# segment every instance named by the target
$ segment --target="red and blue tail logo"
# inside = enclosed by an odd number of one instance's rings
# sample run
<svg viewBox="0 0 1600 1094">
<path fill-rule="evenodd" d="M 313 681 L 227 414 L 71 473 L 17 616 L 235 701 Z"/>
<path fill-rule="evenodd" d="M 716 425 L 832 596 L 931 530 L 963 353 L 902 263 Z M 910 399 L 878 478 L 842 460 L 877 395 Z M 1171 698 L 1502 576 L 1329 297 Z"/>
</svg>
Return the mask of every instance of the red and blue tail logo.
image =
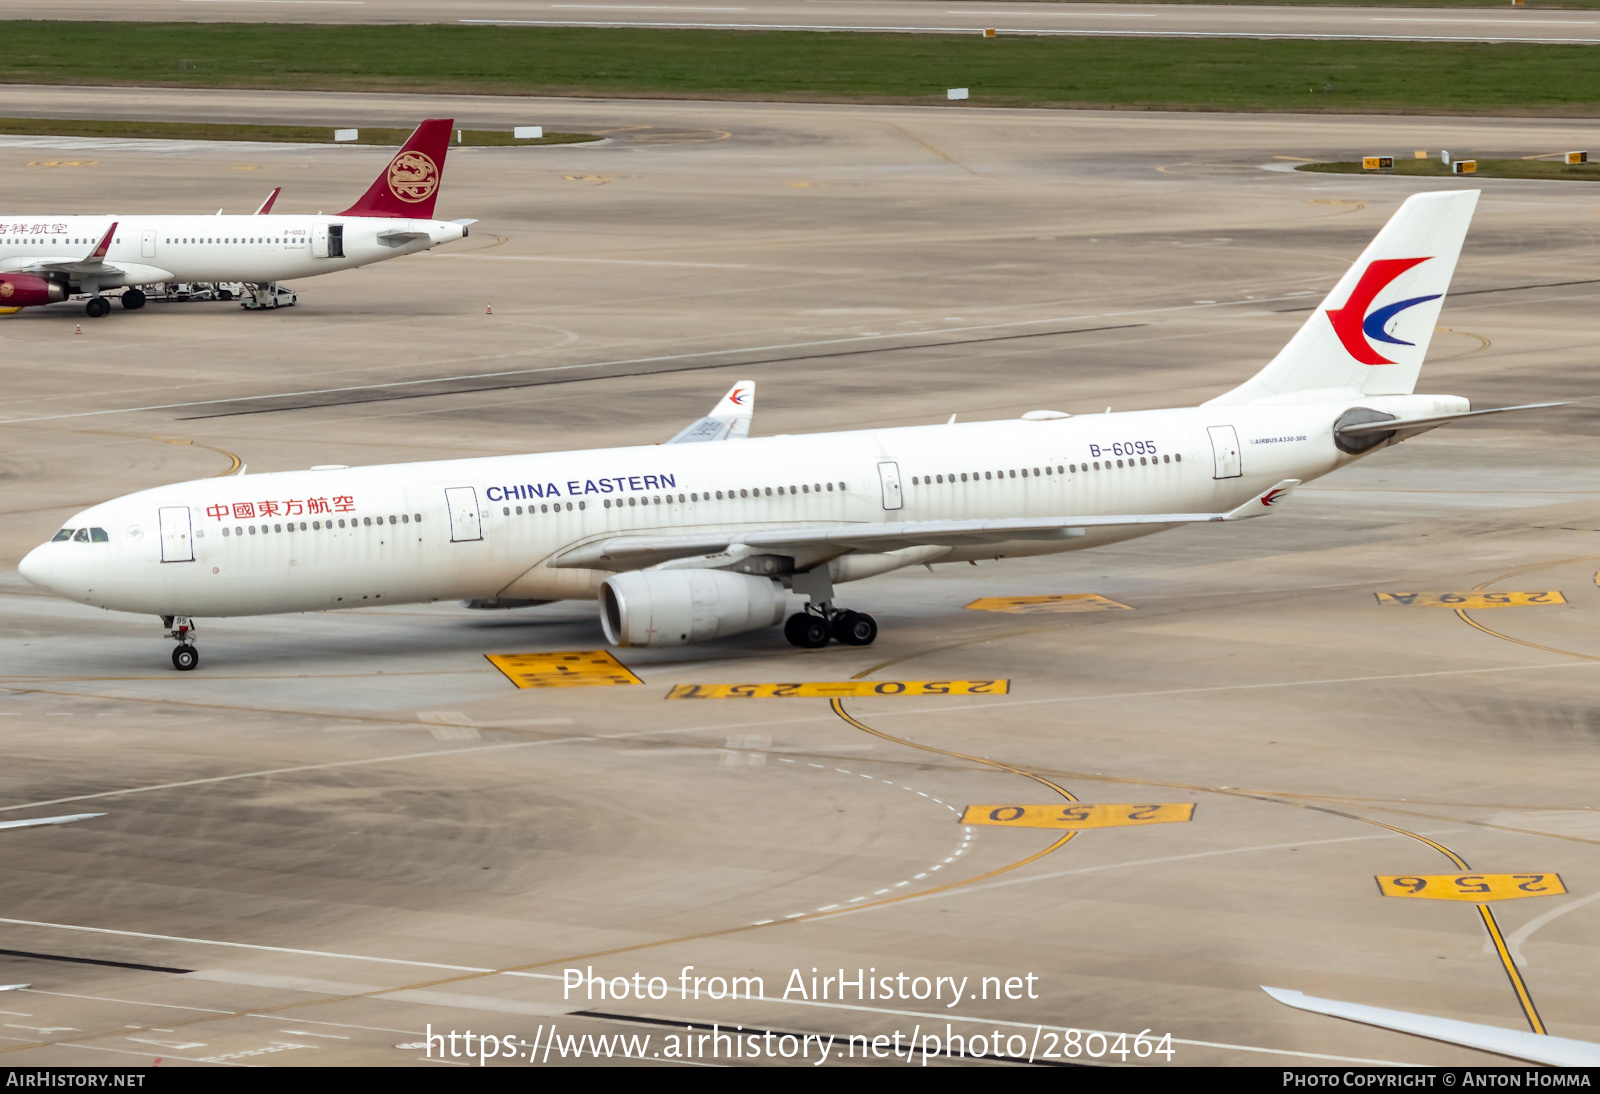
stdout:
<svg viewBox="0 0 1600 1094">
<path fill-rule="evenodd" d="M 1395 363 L 1384 356 L 1372 345 L 1373 341 L 1409 347 L 1415 344 L 1392 336 L 1384 330 L 1390 320 L 1407 309 L 1440 298 L 1443 294 L 1426 295 L 1403 300 L 1368 311 L 1377 295 L 1400 275 L 1430 258 L 1379 259 L 1369 263 L 1343 308 L 1328 310 L 1327 314 L 1338 338 L 1353 358 L 1366 365 L 1386 365 Z"/>
</svg>

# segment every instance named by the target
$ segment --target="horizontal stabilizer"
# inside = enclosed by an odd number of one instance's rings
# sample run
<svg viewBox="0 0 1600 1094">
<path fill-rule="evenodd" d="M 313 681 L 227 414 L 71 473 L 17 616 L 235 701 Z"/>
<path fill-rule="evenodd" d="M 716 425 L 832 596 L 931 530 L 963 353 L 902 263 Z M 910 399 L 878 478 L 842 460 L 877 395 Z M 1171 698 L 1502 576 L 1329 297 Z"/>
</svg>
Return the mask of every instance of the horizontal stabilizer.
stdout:
<svg viewBox="0 0 1600 1094">
<path fill-rule="evenodd" d="M 1354 437 L 1416 429 L 1429 429 L 1459 421 L 1490 415 L 1527 410 L 1553 408 L 1572 404 L 1566 402 L 1518 405 L 1412 419 L 1388 419 L 1380 421 L 1363 422 L 1337 427 L 1336 434 L 1346 437 Z"/>
<path fill-rule="evenodd" d="M 1262 990 L 1281 1003 L 1300 1009 L 1528 1061 L 1563 1067 L 1592 1067 L 1600 1065 L 1600 1044 L 1469 1022 L 1307 996 L 1300 992 L 1262 986 Z"/>
<path fill-rule="evenodd" d="M 753 417 L 755 393 L 755 381 L 738 381 L 719 401 L 708 415 L 691 424 L 666 442 L 670 444 L 705 442 L 747 438 Z"/>
</svg>

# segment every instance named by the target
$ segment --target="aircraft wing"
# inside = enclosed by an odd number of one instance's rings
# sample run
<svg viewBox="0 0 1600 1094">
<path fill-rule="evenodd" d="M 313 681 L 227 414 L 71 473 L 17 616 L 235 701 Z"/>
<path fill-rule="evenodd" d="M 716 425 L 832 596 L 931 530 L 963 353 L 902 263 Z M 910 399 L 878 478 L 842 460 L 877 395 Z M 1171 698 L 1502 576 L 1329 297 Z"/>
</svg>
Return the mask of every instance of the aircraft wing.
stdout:
<svg viewBox="0 0 1600 1094">
<path fill-rule="evenodd" d="M 1262 986 L 1262 990 L 1281 1003 L 1296 1008 L 1511 1057 L 1554 1066 L 1580 1067 L 1600 1065 L 1600 1044 L 1469 1022 L 1307 996 L 1300 992 Z"/>
<path fill-rule="evenodd" d="M 59 272 L 72 274 L 93 273 L 120 276 L 124 271 L 105 263 L 104 259 L 119 224 L 114 221 L 89 255 L 82 259 L 42 259 L 20 268 L 16 272 L 39 273 Z"/>
<path fill-rule="evenodd" d="M 140 263 L 111 264 L 105 261 L 107 251 L 118 225 L 114 222 L 94 249 L 84 259 L 43 259 L 8 268 L 10 272 L 41 274 L 64 273 L 76 279 L 91 278 L 101 285 L 146 284 L 172 280 L 174 276 L 170 271 Z"/>
<path fill-rule="evenodd" d="M 755 381 L 738 381 L 713 408 L 709 415 L 694 422 L 665 443 L 670 444 L 715 441 L 747 438 L 753 416 L 755 392 Z"/>
<path fill-rule="evenodd" d="M 273 189 L 269 195 L 258 208 L 253 215 L 267 215 L 270 211 L 281 192 L 281 186 Z"/>
<path fill-rule="evenodd" d="M 563 553 L 550 564 L 559 568 L 635 569 L 674 559 L 721 552 L 736 544 L 781 553 L 784 549 L 835 548 L 839 554 L 855 551 L 878 553 L 914 546 L 968 546 L 1017 540 L 1054 540 L 1080 537 L 1090 528 L 1234 521 L 1264 515 L 1290 495 L 1300 480 L 1285 480 L 1233 510 L 1221 513 L 1128 514 L 985 520 L 941 520 L 882 523 L 844 523 L 762 528 L 758 530 L 677 536 L 621 536 L 588 543 Z"/>
</svg>

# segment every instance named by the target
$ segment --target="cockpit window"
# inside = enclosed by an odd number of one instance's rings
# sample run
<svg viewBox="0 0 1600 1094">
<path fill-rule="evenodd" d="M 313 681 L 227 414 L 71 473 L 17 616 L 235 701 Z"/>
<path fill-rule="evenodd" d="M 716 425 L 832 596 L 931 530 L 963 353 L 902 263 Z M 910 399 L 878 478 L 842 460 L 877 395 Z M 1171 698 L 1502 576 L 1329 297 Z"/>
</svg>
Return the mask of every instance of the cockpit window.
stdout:
<svg viewBox="0 0 1600 1094">
<path fill-rule="evenodd" d="M 103 528 L 95 527 L 90 529 L 90 538 L 92 542 L 101 543 L 108 542 L 108 534 Z"/>
<path fill-rule="evenodd" d="M 73 539 L 78 542 L 88 542 L 90 538 L 88 528 L 78 529 Z"/>
<path fill-rule="evenodd" d="M 51 542 L 63 542 L 71 539 L 74 532 L 73 528 L 63 528 L 54 535 Z"/>
</svg>

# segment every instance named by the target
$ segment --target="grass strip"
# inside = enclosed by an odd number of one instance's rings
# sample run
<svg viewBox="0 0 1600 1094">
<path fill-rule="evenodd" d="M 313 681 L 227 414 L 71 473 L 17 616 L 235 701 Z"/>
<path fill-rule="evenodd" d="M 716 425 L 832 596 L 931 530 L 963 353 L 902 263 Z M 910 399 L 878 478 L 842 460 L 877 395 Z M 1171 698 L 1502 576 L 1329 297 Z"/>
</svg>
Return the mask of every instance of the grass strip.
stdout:
<svg viewBox="0 0 1600 1094">
<path fill-rule="evenodd" d="M 1427 113 L 1592 116 L 1600 112 L 1600 47 L 1576 45 L 1214 39 L 1199 40 L 951 35 L 409 25 L 194 24 L 0 21 L 0 82 L 349 91 L 393 91 L 825 101 L 944 103 L 946 87 L 970 87 L 972 98 L 953 110 L 984 104 L 1253 111 Z M 528 123 L 537 124 L 539 107 L 530 103 Z"/>
<path fill-rule="evenodd" d="M 333 130 L 329 127 L 108 120 L 0 118 L 0 135 L 125 138 L 290 143 L 333 143 Z M 598 136 L 582 133 L 548 132 L 540 139 L 515 140 L 510 129 L 502 130 L 460 130 L 457 144 L 467 146 L 530 146 L 567 144 L 601 140 Z M 399 147 L 411 133 L 410 129 L 361 127 L 358 140 L 342 143 Z"/>
<path fill-rule="evenodd" d="M 1393 172 L 1366 171 L 1360 161 L 1301 164 L 1295 170 L 1319 173 L 1422 176 L 1431 177 L 1456 177 L 1468 182 L 1473 177 L 1528 179 L 1553 179 L 1577 181 L 1600 181 L 1600 162 L 1569 165 L 1559 160 L 1537 159 L 1476 159 L 1475 174 L 1455 176 L 1451 166 L 1437 158 L 1423 159 L 1396 159 Z"/>
</svg>

